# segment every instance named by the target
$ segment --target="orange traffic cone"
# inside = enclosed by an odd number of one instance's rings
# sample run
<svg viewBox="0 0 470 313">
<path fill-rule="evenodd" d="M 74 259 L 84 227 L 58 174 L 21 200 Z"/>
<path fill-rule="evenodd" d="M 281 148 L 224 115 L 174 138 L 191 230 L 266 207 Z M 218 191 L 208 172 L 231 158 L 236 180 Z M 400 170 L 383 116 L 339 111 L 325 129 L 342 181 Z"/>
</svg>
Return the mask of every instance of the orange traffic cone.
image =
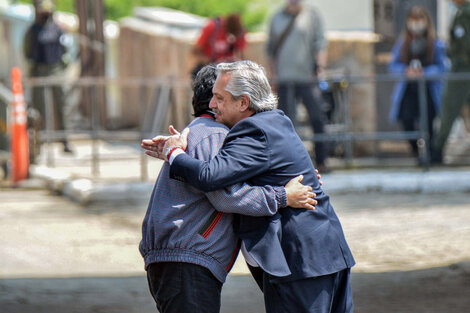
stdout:
<svg viewBox="0 0 470 313">
<path fill-rule="evenodd" d="M 12 105 L 12 120 L 10 144 L 11 158 L 10 176 L 13 184 L 15 184 L 19 181 L 27 178 L 29 169 L 29 147 L 27 129 L 27 121 L 26 106 L 24 100 L 23 89 L 21 81 L 21 71 L 18 67 L 14 67 L 11 71 L 13 100 Z"/>
</svg>

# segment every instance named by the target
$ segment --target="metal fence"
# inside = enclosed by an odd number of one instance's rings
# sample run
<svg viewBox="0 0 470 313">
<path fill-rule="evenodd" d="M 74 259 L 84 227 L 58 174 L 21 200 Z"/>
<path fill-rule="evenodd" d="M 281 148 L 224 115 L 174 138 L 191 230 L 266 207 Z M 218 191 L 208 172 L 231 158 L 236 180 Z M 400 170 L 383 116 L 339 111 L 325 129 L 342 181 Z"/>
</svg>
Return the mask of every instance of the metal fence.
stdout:
<svg viewBox="0 0 470 313">
<path fill-rule="evenodd" d="M 181 93 L 185 95 L 178 97 L 183 99 L 183 110 L 172 116 L 180 114 L 179 118 L 188 122 L 192 111 L 190 103 L 192 91 L 189 84 L 185 81 L 169 78 L 156 78 L 152 79 L 144 78 L 122 79 L 96 78 L 82 78 L 75 80 L 68 80 L 52 77 L 25 79 L 25 88 L 44 88 L 44 101 L 45 105 L 44 128 L 36 132 L 37 142 L 45 145 L 46 164 L 51 167 L 55 166 L 54 154 L 52 148 L 52 143 L 56 141 L 62 141 L 71 136 L 82 139 L 91 139 L 91 171 L 94 176 L 99 176 L 101 159 L 98 141 L 118 140 L 122 141 L 139 142 L 144 138 L 151 138 L 160 133 L 165 133 L 168 128 L 167 120 L 176 101 L 176 93 Z M 54 129 L 53 99 L 52 90 L 54 86 L 68 87 L 69 93 L 74 90 L 80 94 L 83 90 L 87 89 L 90 95 L 90 108 L 87 126 L 76 129 L 58 130 Z M 99 103 L 96 90 L 113 87 L 120 97 L 125 90 L 133 90 L 137 91 L 135 99 L 136 103 L 131 104 L 140 112 L 139 122 L 129 130 L 107 130 L 105 125 L 102 126 L 101 107 L 107 103 Z M 141 179 L 145 181 L 147 174 L 147 159 L 142 152 L 140 159 L 141 169 Z"/>
<path fill-rule="evenodd" d="M 91 139 L 91 170 L 94 176 L 99 176 L 101 159 L 98 140 L 123 140 L 138 143 L 143 138 L 149 138 L 166 132 L 168 124 L 167 117 L 174 104 L 174 93 L 176 89 L 184 90 L 184 106 L 185 112 L 180 112 L 189 121 L 192 110 L 190 103 L 191 97 L 191 90 L 188 82 L 174 79 L 160 78 L 151 79 L 145 78 L 127 79 L 123 80 L 104 78 L 81 78 L 77 80 L 69 80 L 48 77 L 46 78 L 25 79 L 25 87 L 41 87 L 45 89 L 44 98 L 46 106 L 45 129 L 37 133 L 39 143 L 45 144 L 47 166 L 55 167 L 51 144 L 55 141 L 63 140 L 72 133 L 76 137 Z M 346 164 L 351 164 L 354 158 L 353 151 L 353 142 L 366 140 L 377 141 L 389 140 L 398 141 L 411 139 L 420 141 L 422 148 L 423 168 L 428 170 L 430 161 L 428 124 L 427 115 L 426 82 L 438 80 L 470 80 L 470 73 L 460 73 L 456 74 L 435 75 L 409 80 L 418 82 L 420 117 L 419 130 L 411 132 L 401 131 L 352 132 L 352 121 L 349 100 L 352 85 L 359 84 L 369 84 L 394 83 L 408 78 L 398 75 L 376 75 L 364 76 L 342 75 L 328 78 L 327 83 L 336 86 L 335 99 L 338 103 L 335 120 L 342 125 L 331 132 L 309 136 L 301 136 L 302 140 L 306 140 L 342 143 L 344 147 L 344 157 Z M 53 129 L 52 98 L 51 88 L 58 85 L 81 89 L 89 88 L 93 96 L 97 88 L 114 86 L 120 91 L 124 88 L 138 88 L 139 94 L 137 104 L 140 110 L 140 117 L 139 126 L 130 131 L 106 130 L 99 124 L 100 104 L 96 102 L 96 97 L 92 97 L 90 117 L 90 124 L 88 129 L 58 131 Z M 142 153 L 140 158 L 141 174 L 141 179 L 147 179 L 147 157 Z"/>
<path fill-rule="evenodd" d="M 356 84 L 373 83 L 371 84 L 390 83 L 394 83 L 401 81 L 416 82 L 418 86 L 419 112 L 420 116 L 418 131 L 380 131 L 367 133 L 363 132 L 355 132 L 351 130 L 351 119 L 349 102 L 350 88 L 345 88 L 340 101 L 342 105 L 341 113 L 344 126 L 342 132 L 334 134 L 327 133 L 314 135 L 311 138 L 303 137 L 304 140 L 323 141 L 331 142 L 333 141 L 345 143 L 345 159 L 347 164 L 351 164 L 353 159 L 352 150 L 352 142 L 357 141 L 372 140 L 376 141 L 389 140 L 395 141 L 410 140 L 419 140 L 423 160 L 422 165 L 424 169 L 428 170 L 430 165 L 430 138 L 428 129 L 428 114 L 426 84 L 433 81 L 466 81 L 470 80 L 470 73 L 452 73 L 428 75 L 417 78 L 408 78 L 404 75 L 388 74 L 379 74 L 367 76 L 347 76 L 329 79 L 329 83 L 335 83 L 350 86 Z M 445 92 L 445 87 L 442 91 Z"/>
</svg>

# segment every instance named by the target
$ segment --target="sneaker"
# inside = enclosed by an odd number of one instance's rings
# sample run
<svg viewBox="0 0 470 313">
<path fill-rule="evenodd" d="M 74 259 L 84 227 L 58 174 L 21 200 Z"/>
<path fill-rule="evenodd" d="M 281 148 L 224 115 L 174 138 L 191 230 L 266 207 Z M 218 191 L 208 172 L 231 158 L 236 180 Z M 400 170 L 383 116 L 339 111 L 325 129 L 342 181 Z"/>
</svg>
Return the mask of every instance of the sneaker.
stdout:
<svg viewBox="0 0 470 313">
<path fill-rule="evenodd" d="M 435 164 L 436 165 L 441 164 L 443 163 L 442 150 L 435 149 L 431 149 L 431 164 Z"/>
</svg>

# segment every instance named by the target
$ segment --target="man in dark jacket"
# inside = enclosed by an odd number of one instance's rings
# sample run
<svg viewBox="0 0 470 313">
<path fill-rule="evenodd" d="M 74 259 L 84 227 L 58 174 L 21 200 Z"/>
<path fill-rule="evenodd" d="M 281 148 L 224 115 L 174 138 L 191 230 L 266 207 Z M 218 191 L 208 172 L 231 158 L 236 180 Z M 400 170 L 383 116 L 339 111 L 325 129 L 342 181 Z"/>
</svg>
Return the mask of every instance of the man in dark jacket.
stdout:
<svg viewBox="0 0 470 313">
<path fill-rule="evenodd" d="M 284 186 L 251 186 L 247 184 L 236 184 L 217 191 L 205 193 L 195 189 L 188 184 L 169 178 L 169 164 L 165 162 L 156 182 L 142 227 L 142 240 L 139 247 L 145 263 L 150 290 L 161 313 L 219 313 L 221 287 L 236 258 L 240 246 L 233 230 L 234 213 L 256 216 L 270 216 L 288 205 L 292 206 L 312 209 L 316 202 L 312 197 L 311 188 L 301 185 L 298 178 Z M 198 74 L 194 82 L 193 108 L 196 118 L 187 126 L 191 131 L 186 152 L 196 159 L 209 160 L 215 156 L 223 142 L 228 130 L 225 126 L 215 121 L 209 106 L 216 74 L 214 66 L 205 66 Z M 153 141 L 144 139 L 143 148 L 151 148 Z"/>
<path fill-rule="evenodd" d="M 280 312 L 352 312 L 353 308 L 350 280 L 350 269 L 355 262 L 344 236 L 341 225 L 327 195 L 322 190 L 309 155 L 289 119 L 279 110 L 275 110 L 276 101 L 262 67 L 250 61 L 240 61 L 232 63 L 222 63 L 217 66 L 218 76 L 213 89 L 213 96 L 210 106 L 215 113 L 216 120 L 228 126 L 230 130 L 219 153 L 209 161 L 195 160 L 185 153 L 187 130 L 170 138 L 155 138 L 155 142 L 166 142 L 158 153 L 170 162 L 170 177 L 186 182 L 203 191 L 216 190 L 232 184 L 245 181 L 257 186 L 272 185 L 281 186 L 294 176 L 303 175 L 305 183 L 313 188 L 318 204 L 315 210 L 293 210 L 287 208 L 270 217 L 257 217 L 240 215 L 235 222 L 235 232 L 242 240 L 242 250 L 247 261 L 262 278 L 257 281 L 264 293 L 267 313 Z"/>
</svg>

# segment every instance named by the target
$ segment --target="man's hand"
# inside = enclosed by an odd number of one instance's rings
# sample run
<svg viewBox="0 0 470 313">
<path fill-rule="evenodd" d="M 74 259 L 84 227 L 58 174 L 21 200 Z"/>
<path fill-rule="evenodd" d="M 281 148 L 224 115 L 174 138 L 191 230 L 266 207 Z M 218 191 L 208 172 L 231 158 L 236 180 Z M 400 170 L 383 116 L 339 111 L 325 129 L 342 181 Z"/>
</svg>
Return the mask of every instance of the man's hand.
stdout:
<svg viewBox="0 0 470 313">
<path fill-rule="evenodd" d="M 187 139 L 189 132 L 189 128 L 184 129 L 182 133 L 181 134 L 171 125 L 170 124 L 169 129 L 171 135 L 165 142 L 163 148 L 163 153 L 165 154 L 168 148 L 173 147 L 179 147 L 184 150 L 186 149 L 187 145 Z M 166 154 L 165 156 L 164 154 L 164 159 L 168 161 Z M 159 142 L 163 141 L 160 138 Z"/>
<path fill-rule="evenodd" d="M 319 179 L 319 183 L 322 187 L 323 183 L 321 180 L 321 175 L 319 173 L 318 169 L 315 169 L 315 171 L 317 175 L 318 181 Z"/>
<path fill-rule="evenodd" d="M 146 139 L 142 140 L 141 147 L 146 150 L 148 150 L 144 152 L 149 156 L 165 160 L 165 157 L 163 148 L 169 136 L 157 136 L 151 139 Z"/>
<path fill-rule="evenodd" d="M 288 183 L 285 187 L 287 198 L 287 206 L 294 208 L 301 208 L 313 210 L 315 209 L 314 205 L 318 202 L 313 198 L 317 195 L 312 192 L 312 188 L 309 186 L 302 185 L 301 182 L 303 179 L 303 174 L 292 179 Z"/>
</svg>

